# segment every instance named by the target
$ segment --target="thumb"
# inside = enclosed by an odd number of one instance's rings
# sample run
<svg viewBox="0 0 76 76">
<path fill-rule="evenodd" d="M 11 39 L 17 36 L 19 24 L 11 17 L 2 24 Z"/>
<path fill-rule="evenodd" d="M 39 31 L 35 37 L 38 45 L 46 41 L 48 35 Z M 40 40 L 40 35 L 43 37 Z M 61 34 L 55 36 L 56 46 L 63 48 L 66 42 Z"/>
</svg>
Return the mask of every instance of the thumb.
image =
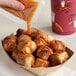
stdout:
<svg viewBox="0 0 76 76">
<path fill-rule="evenodd" d="M 24 5 L 20 2 L 16 0 L 2 0 L 0 4 L 4 6 L 5 6 L 18 10 L 23 10 L 24 9 Z"/>
</svg>

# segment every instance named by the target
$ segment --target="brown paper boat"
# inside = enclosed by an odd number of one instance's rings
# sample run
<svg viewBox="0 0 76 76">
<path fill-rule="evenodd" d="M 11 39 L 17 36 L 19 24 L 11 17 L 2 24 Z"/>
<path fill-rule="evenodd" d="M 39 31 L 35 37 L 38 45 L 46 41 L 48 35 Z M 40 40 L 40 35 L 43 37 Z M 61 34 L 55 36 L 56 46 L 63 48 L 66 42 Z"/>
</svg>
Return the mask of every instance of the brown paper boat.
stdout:
<svg viewBox="0 0 76 76">
<path fill-rule="evenodd" d="M 49 73 L 51 73 L 55 71 L 61 67 L 66 63 L 68 62 L 68 60 L 70 60 L 72 56 L 74 53 L 73 51 L 68 48 L 66 48 L 66 52 L 68 53 L 69 57 L 68 59 L 65 63 L 55 66 L 46 68 L 44 67 L 34 68 L 30 68 L 23 66 L 20 65 L 22 68 L 36 75 L 37 76 L 44 76 L 48 74 Z M 2 48 L 3 48 L 3 47 L 2 46 Z M 9 57 L 10 57 L 10 56 L 9 55 Z"/>
<path fill-rule="evenodd" d="M 23 65 L 23 68 L 29 71 L 38 76 L 44 76 L 48 74 L 49 73 L 51 73 L 58 69 L 65 64 L 63 62 L 63 64 L 52 67 L 44 68 L 45 67 L 36 68 L 32 68 L 24 67 Z M 65 63 L 69 60 L 70 60 L 70 59 L 74 53 L 73 51 L 68 48 L 66 48 L 66 50 L 69 56 L 69 58 Z"/>
</svg>

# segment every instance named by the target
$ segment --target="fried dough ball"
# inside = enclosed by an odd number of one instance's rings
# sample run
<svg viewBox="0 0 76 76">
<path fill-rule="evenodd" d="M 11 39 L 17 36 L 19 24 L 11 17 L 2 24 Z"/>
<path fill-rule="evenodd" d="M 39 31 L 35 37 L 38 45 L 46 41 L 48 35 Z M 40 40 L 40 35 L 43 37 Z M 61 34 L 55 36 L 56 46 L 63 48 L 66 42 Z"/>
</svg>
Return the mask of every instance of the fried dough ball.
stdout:
<svg viewBox="0 0 76 76">
<path fill-rule="evenodd" d="M 58 40 L 52 40 L 50 43 L 50 47 L 52 48 L 54 52 L 65 51 L 66 47 L 64 43 Z"/>
<path fill-rule="evenodd" d="M 14 51 L 12 50 L 16 49 L 16 38 L 12 33 L 11 35 L 6 37 L 3 41 L 3 46 L 6 51 L 9 52 Z"/>
<path fill-rule="evenodd" d="M 39 58 L 36 58 L 35 64 L 31 67 L 48 67 L 49 65 L 49 61 L 44 60 Z"/>
<path fill-rule="evenodd" d="M 34 56 L 31 54 L 26 54 L 18 53 L 16 60 L 18 64 L 28 67 L 30 67 L 34 64 L 35 60 Z"/>
<path fill-rule="evenodd" d="M 55 39 L 49 34 L 47 36 L 47 42 L 49 43 L 53 40 Z"/>
<path fill-rule="evenodd" d="M 55 53 L 51 54 L 50 58 L 51 64 L 52 65 L 54 66 L 57 65 L 64 63 L 69 57 L 68 53 L 64 51 L 64 52 Z"/>
<path fill-rule="evenodd" d="M 47 34 L 43 31 L 40 30 L 37 35 L 35 39 L 37 39 L 41 38 L 45 41 L 47 42 Z"/>
<path fill-rule="evenodd" d="M 17 48 L 19 48 L 17 49 L 25 54 L 26 53 L 31 53 L 35 52 L 37 47 L 35 42 L 31 40 L 29 41 L 21 42 L 19 43 Z"/>
<path fill-rule="evenodd" d="M 17 38 L 18 37 L 23 34 L 26 35 L 26 30 L 20 29 L 18 29 L 16 33 Z"/>
<path fill-rule="evenodd" d="M 49 60 L 48 59 L 51 54 L 53 54 L 53 53 L 52 49 L 47 46 L 41 46 L 37 51 L 36 57 L 37 55 L 40 59 L 41 58 L 45 60 Z"/>
<path fill-rule="evenodd" d="M 27 35 L 23 35 L 23 34 L 19 36 L 18 39 L 18 43 L 31 40 L 31 39 L 32 38 Z"/>
<path fill-rule="evenodd" d="M 43 46 L 47 45 L 47 41 L 46 43 L 45 40 L 41 38 L 37 39 L 34 40 L 38 48 L 42 46 Z"/>
<path fill-rule="evenodd" d="M 48 41 L 48 37 L 46 33 L 40 30 L 37 35 L 35 39 L 34 40 L 36 43 L 38 48 L 39 47 L 48 45 L 47 42 Z"/>
</svg>

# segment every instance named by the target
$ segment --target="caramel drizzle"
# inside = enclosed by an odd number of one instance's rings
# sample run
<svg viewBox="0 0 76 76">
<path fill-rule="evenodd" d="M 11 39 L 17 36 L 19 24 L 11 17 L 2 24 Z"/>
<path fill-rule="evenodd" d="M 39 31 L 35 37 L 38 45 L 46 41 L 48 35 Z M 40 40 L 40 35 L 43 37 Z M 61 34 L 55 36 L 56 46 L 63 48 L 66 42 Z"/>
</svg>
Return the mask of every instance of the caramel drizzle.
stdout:
<svg viewBox="0 0 76 76">
<path fill-rule="evenodd" d="M 27 34 L 31 33 L 30 32 L 30 21 L 27 21 Z"/>
</svg>

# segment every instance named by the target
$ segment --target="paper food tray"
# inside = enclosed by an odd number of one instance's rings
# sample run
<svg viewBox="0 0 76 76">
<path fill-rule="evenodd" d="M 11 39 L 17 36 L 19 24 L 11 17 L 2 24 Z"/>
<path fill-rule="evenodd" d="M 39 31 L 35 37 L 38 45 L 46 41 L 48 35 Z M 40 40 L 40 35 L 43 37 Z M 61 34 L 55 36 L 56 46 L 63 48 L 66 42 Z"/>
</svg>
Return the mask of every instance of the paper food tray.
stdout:
<svg viewBox="0 0 76 76">
<path fill-rule="evenodd" d="M 74 52 L 67 47 L 66 49 L 66 53 L 67 52 L 69 56 L 68 60 L 64 63 L 56 66 L 44 68 L 45 67 L 34 68 L 30 68 L 23 66 L 20 65 L 21 67 L 30 72 L 36 75 L 37 76 L 44 76 L 48 74 L 49 73 L 51 73 L 55 71 L 61 67 L 66 63 L 69 61 L 70 61 L 71 58 L 74 53 Z M 6 51 L 4 50 L 1 42 L 1 49 L 5 51 L 4 52 Z"/>
<path fill-rule="evenodd" d="M 71 58 L 74 53 L 73 51 L 68 48 L 66 48 L 67 53 L 69 54 L 69 58 L 65 63 L 55 66 L 46 68 L 42 67 L 40 68 L 34 68 L 22 67 L 25 69 L 29 71 L 38 76 L 44 76 L 48 74 L 49 73 L 51 73 L 58 69 L 66 63 L 67 63 L 70 58 Z"/>
</svg>

